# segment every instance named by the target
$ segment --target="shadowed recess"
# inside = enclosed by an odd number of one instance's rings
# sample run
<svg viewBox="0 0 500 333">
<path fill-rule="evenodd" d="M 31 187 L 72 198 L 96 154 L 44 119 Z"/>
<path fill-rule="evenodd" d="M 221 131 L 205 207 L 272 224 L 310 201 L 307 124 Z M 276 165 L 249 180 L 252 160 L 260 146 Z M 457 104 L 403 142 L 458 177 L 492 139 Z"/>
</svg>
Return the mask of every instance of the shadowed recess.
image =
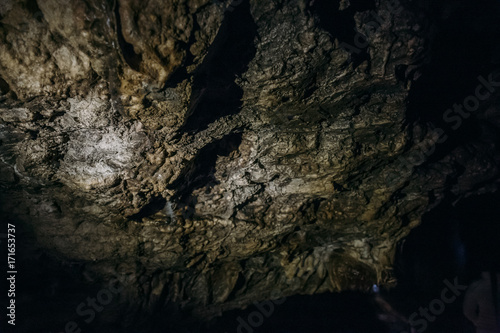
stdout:
<svg viewBox="0 0 500 333">
<path fill-rule="evenodd" d="M 431 46 L 432 62 L 423 68 L 421 77 L 412 83 L 407 104 L 407 122 L 432 123 L 445 130 L 449 138 L 446 142 L 436 145 L 436 152 L 429 158 L 428 163 L 434 162 L 442 158 L 448 152 L 459 145 L 472 138 L 476 138 L 481 134 L 477 120 L 473 113 L 466 119 L 455 112 L 446 114 L 449 109 L 454 110 L 456 105 L 462 105 L 466 97 L 475 95 L 476 88 L 480 83 L 477 76 L 482 75 L 486 77 L 494 69 L 490 61 L 493 51 L 490 45 L 491 36 L 482 26 L 495 25 L 499 11 L 500 2 L 491 0 L 484 0 L 479 2 L 483 5 L 478 6 L 477 1 L 464 1 L 451 12 L 444 12 L 442 3 L 433 3 L 432 13 L 436 13 L 432 18 L 435 22 L 438 32 Z M 489 102 L 481 102 L 483 106 Z M 471 25 L 478 28 L 470 29 Z"/>
<path fill-rule="evenodd" d="M 235 79 L 247 70 L 248 64 L 255 55 L 256 49 L 253 42 L 257 34 L 257 27 L 250 13 L 250 7 L 248 2 L 244 1 L 232 11 L 226 13 L 218 34 L 209 49 L 207 55 L 194 76 L 193 91 L 188 112 L 188 116 L 181 130 L 183 132 L 197 132 L 207 128 L 209 124 L 222 117 L 235 114 L 240 110 L 242 103 L 241 99 L 243 95 L 242 89 L 236 84 Z"/>
<path fill-rule="evenodd" d="M 166 201 L 163 197 L 159 196 L 155 197 L 153 197 L 149 202 L 149 203 L 142 207 L 140 211 L 137 213 L 128 217 L 128 219 L 140 222 L 141 221 L 143 217 L 147 217 L 152 215 L 158 212 L 164 208 L 166 203 Z"/>
<path fill-rule="evenodd" d="M 171 184 L 170 188 L 174 189 L 178 189 L 179 199 L 180 202 L 185 202 L 191 195 L 194 190 L 198 189 L 210 184 L 217 184 L 217 181 L 215 177 L 215 169 L 218 156 L 229 156 L 230 153 L 237 150 L 242 140 L 242 133 L 232 133 L 202 148 L 194 160 L 192 161 L 191 166 L 185 174 Z"/>
<path fill-rule="evenodd" d="M 9 92 L 10 91 L 10 87 L 8 83 L 3 79 L 0 76 L 0 94 L 5 94 Z"/>
<path fill-rule="evenodd" d="M 116 1 L 114 10 L 117 24 L 117 36 L 120 48 L 122 52 L 123 57 L 127 64 L 135 71 L 140 72 L 140 67 L 142 60 L 142 55 L 135 53 L 133 45 L 125 41 L 122 30 L 121 18 L 119 12 L 119 1 Z"/>
<path fill-rule="evenodd" d="M 317 18 L 319 27 L 320 27 L 329 33 L 332 40 L 336 38 L 341 42 L 354 47 L 355 43 L 355 37 L 357 33 L 354 17 L 354 13 L 376 9 L 374 0 L 367 0 L 353 1 L 346 9 L 342 10 L 340 8 L 340 0 L 316 0 L 312 2 L 310 9 Z M 355 69 L 357 67 L 362 63 L 367 60 L 371 59 L 366 47 L 357 53 L 352 51 L 350 54 L 350 59 Z"/>
</svg>

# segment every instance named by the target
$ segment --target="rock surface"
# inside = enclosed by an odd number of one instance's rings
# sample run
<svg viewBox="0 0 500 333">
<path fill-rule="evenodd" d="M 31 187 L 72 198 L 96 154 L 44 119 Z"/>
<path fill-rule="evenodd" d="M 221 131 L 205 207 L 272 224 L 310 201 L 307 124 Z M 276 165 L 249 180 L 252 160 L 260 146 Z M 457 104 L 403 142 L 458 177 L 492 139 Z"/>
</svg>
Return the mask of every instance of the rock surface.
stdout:
<svg viewBox="0 0 500 333">
<path fill-rule="evenodd" d="M 125 287 L 119 302 L 133 305 L 122 315 L 155 309 L 187 311 L 197 318 L 209 319 L 226 310 L 245 306 L 255 301 L 291 295 L 366 288 L 374 283 L 393 285 L 392 266 L 398 242 L 417 226 L 423 213 L 432 209 L 446 196 L 455 198 L 496 191 L 499 182 L 498 91 L 494 90 L 469 120 L 456 130 L 442 117 L 446 109 L 474 94 L 478 75 L 488 76 L 492 67 L 486 63 L 445 108 L 434 110 L 432 91 L 426 91 L 433 63 L 444 61 L 438 44 L 441 22 L 463 8 L 412 1 L 319 1 L 292 0 L 213 2 L 208 0 L 18 1 L 4 0 L 0 6 L 0 143 L 1 210 L 6 218 L 20 223 L 35 234 L 38 247 L 63 263 L 78 262 L 86 280 L 99 284 L 120 277 Z M 477 32 L 486 34 L 500 31 L 485 14 L 475 19 L 490 24 Z M 471 140 L 461 140 L 462 134 L 472 132 Z"/>
</svg>

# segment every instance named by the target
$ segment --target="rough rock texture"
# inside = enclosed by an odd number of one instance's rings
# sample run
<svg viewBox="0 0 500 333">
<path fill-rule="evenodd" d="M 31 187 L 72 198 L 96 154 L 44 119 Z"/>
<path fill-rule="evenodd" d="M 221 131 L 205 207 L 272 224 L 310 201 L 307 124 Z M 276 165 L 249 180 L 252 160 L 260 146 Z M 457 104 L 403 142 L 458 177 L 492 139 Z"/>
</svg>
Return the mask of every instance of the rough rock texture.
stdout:
<svg viewBox="0 0 500 333">
<path fill-rule="evenodd" d="M 100 283 L 122 275 L 126 287 L 119 300 L 127 309 L 123 316 L 147 309 L 178 309 L 205 319 L 261 299 L 348 289 L 365 289 L 373 283 L 393 285 L 391 269 L 398 242 L 418 224 L 423 213 L 438 205 L 445 195 L 457 198 L 497 190 L 499 178 L 498 129 L 500 125 L 496 90 L 472 117 L 477 134 L 472 141 L 455 140 L 461 132 L 447 130 L 449 140 L 442 144 L 436 128 L 445 109 L 464 99 L 453 100 L 427 119 L 432 108 L 421 101 L 426 88 L 417 82 L 433 76 L 423 70 L 432 59 L 438 22 L 457 9 L 452 6 L 441 7 L 422 1 L 318 1 L 292 0 L 213 2 L 206 0 L 135 1 L 66 0 L 20 1 L 3 0 L 0 6 L 0 85 L 2 92 L 0 111 L 0 166 L 2 215 L 33 231 L 39 247 L 62 262 L 78 263 L 87 281 Z M 474 94 L 474 84 L 463 96 Z"/>
</svg>

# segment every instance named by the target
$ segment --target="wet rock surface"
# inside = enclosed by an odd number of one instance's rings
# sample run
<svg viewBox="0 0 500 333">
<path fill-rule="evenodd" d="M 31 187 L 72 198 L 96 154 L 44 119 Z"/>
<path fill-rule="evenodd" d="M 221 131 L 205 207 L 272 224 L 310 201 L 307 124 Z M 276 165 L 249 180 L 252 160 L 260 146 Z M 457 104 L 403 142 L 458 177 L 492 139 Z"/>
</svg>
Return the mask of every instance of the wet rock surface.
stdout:
<svg viewBox="0 0 500 333">
<path fill-rule="evenodd" d="M 293 295 L 349 290 L 367 290 L 373 283 L 394 286 L 392 267 L 398 242 L 420 223 L 421 215 L 439 205 L 443 198 L 455 199 L 498 190 L 498 86 L 483 86 L 481 92 L 491 92 L 462 124 L 442 118 L 445 111 L 471 94 L 494 69 L 494 42 L 487 41 L 500 32 L 492 3 L 469 23 L 483 39 L 473 39 L 486 51 L 470 61 L 485 61 L 459 81 L 445 77 L 456 70 L 441 67 L 441 81 L 435 81 L 434 66 L 451 61 L 438 44 L 448 24 L 466 24 L 459 20 L 472 5 L 431 4 L 426 1 L 255 1 L 211 2 L 207 0 L 157 1 L 3 1 L 0 7 L 0 153 L 1 209 L 4 220 L 18 223 L 33 239 L 26 260 L 57 262 L 55 270 L 74 272 L 75 285 L 104 285 L 120 277 L 123 288 L 113 306 L 120 307 L 115 317 L 102 316 L 96 320 L 104 327 L 121 322 L 118 331 L 151 323 L 131 319 L 138 314 L 162 313 L 168 320 L 185 314 L 203 321 L 256 301 Z M 56 299 L 81 299 L 77 293 L 68 295 L 56 288 Z M 60 313 L 61 323 L 75 315 Z M 38 317 L 41 327 L 53 324 Z"/>
</svg>

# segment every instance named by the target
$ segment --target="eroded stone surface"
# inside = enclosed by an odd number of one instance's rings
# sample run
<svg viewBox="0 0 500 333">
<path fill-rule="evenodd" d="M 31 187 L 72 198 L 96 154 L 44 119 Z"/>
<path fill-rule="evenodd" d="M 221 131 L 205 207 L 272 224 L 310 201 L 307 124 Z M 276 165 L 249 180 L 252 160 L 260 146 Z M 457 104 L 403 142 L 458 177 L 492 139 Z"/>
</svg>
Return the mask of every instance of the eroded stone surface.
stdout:
<svg viewBox="0 0 500 333">
<path fill-rule="evenodd" d="M 431 24 L 420 9 L 403 3 L 392 10 L 387 0 L 361 6 L 342 2 L 337 9 L 320 1 L 250 1 L 235 5 L 199 0 L 173 1 L 115 1 L 112 7 L 103 1 L 6 1 L 1 5 L 0 50 L 3 98 L 0 114 L 2 209 L 6 215 L 33 227 L 41 247 L 68 261 L 82 262 L 86 276 L 97 275 L 102 282 L 126 274 L 122 301 L 143 309 L 174 304 L 204 319 L 264 298 L 350 289 L 362 289 L 374 283 L 392 284 L 391 267 L 397 242 L 419 223 L 422 214 L 439 203 L 449 188 L 458 196 L 495 190 L 498 182 L 498 155 L 487 153 L 493 142 L 487 137 L 448 150 L 435 160 L 411 162 L 423 143 L 436 142 L 431 123 L 410 122 L 407 112 L 408 94 L 429 54 L 427 45 L 434 35 Z M 355 28 L 367 35 L 370 46 L 348 53 L 342 43 L 354 44 Z M 498 126 L 496 107 L 480 109 L 484 126 Z M 373 26 L 374 12 L 381 25 Z"/>
</svg>

